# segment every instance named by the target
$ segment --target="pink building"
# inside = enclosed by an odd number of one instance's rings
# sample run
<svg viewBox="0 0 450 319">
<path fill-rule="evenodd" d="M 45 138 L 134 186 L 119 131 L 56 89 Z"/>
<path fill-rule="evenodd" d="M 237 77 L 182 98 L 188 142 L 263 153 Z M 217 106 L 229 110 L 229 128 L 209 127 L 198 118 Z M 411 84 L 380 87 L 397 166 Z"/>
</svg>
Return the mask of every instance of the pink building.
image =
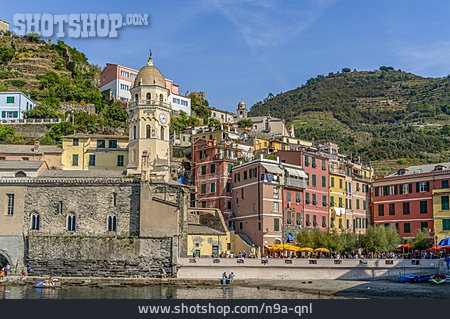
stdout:
<svg viewBox="0 0 450 319">
<path fill-rule="evenodd" d="M 329 180 L 328 163 L 328 159 L 325 157 L 315 153 L 303 150 L 289 151 L 280 150 L 276 152 L 282 163 L 287 163 L 296 165 L 301 167 L 308 177 L 308 183 L 304 192 L 304 199 L 302 202 L 302 226 L 308 228 L 316 227 L 320 229 L 328 229 L 329 194 L 328 187 Z"/>
</svg>

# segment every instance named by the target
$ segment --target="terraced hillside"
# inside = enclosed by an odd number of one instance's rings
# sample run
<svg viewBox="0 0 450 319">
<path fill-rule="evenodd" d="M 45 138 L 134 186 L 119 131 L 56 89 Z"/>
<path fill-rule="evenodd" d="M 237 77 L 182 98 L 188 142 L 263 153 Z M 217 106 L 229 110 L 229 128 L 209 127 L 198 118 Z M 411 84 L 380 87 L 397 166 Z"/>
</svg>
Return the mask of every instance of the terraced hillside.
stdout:
<svg viewBox="0 0 450 319">
<path fill-rule="evenodd" d="M 269 114 L 283 118 L 294 124 L 297 136 L 320 143 L 326 141 L 338 142 L 343 152 L 355 156 L 360 156 L 374 165 L 379 175 L 383 175 L 404 165 L 449 160 L 450 152 L 450 77 L 440 78 L 425 78 L 388 67 L 381 67 L 380 70 L 331 73 L 327 76 L 318 76 L 307 81 L 307 83 L 293 90 L 275 95 L 269 94 L 266 99 L 252 106 L 250 114 L 255 115 Z"/>
</svg>

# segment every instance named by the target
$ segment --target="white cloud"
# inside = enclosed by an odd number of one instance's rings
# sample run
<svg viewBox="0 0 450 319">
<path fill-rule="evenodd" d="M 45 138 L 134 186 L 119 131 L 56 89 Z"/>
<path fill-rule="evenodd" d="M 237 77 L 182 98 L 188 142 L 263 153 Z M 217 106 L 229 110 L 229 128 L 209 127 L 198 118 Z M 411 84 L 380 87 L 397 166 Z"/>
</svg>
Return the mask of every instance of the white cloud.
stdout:
<svg viewBox="0 0 450 319">
<path fill-rule="evenodd" d="M 450 73 L 450 42 L 437 41 L 426 45 L 418 45 L 405 48 L 399 50 L 398 54 L 408 69 L 410 71 L 414 73 L 429 76 L 442 76 Z"/>
<path fill-rule="evenodd" d="M 332 4 L 334 0 L 300 0 L 288 2 L 284 0 L 267 0 L 263 1 L 245 0 L 205 0 L 207 4 L 211 5 L 227 18 L 235 27 L 253 52 L 257 49 L 275 47 L 281 44 L 287 43 L 296 38 L 307 29 L 321 16 L 325 9 Z"/>
</svg>

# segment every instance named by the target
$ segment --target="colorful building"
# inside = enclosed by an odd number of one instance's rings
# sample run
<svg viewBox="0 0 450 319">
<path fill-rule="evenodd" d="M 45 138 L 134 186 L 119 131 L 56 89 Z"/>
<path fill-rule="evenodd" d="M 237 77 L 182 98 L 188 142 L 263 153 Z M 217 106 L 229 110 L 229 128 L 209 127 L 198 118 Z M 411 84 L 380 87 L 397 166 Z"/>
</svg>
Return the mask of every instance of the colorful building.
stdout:
<svg viewBox="0 0 450 319">
<path fill-rule="evenodd" d="M 316 227 L 320 229 L 328 229 L 329 201 L 328 187 L 329 183 L 328 162 L 327 158 L 319 154 L 305 149 L 294 151 L 278 151 L 277 154 L 281 162 L 286 163 L 293 164 L 301 167 L 306 174 L 308 183 L 304 192 L 304 200 L 302 200 L 302 219 L 301 226 L 307 228 L 311 228 Z"/>
<path fill-rule="evenodd" d="M 407 238 L 413 238 L 418 231 L 423 230 L 428 231 L 431 237 L 435 236 L 433 213 L 433 191 L 439 189 L 448 188 L 448 181 L 450 178 L 450 162 L 444 163 L 411 166 L 400 170 L 396 173 L 383 178 L 376 179 L 373 184 L 374 191 L 373 204 L 373 218 L 375 225 L 395 225 L 402 237 Z M 436 202 L 438 199 L 440 192 L 436 192 Z M 435 215 L 440 216 L 440 210 L 438 210 Z"/>
<path fill-rule="evenodd" d="M 128 162 L 128 136 L 108 135 L 75 134 L 68 136 L 63 136 L 62 144 L 61 169 L 66 170 L 126 170 Z"/>
<path fill-rule="evenodd" d="M 371 219 L 371 184 L 373 177 L 373 169 L 367 165 L 357 164 L 352 164 L 351 171 L 351 186 L 350 190 L 351 194 L 351 199 L 350 203 L 353 217 L 353 229 L 356 234 L 365 234 Z"/>
<path fill-rule="evenodd" d="M 296 202 L 296 198 L 293 192 L 302 191 L 306 186 L 306 175 L 299 166 L 291 165 L 284 166 L 279 160 L 270 160 L 261 155 L 259 158 L 233 167 L 233 193 L 231 227 L 238 233 L 244 233 L 256 247 L 263 247 L 278 243 L 287 242 L 289 235 L 285 233 L 293 226 L 297 224 L 297 214 L 299 207 Z M 286 201 L 290 195 L 292 200 L 289 205 Z M 290 224 L 286 225 L 289 218 Z M 295 200 L 295 205 L 291 202 Z"/>
<path fill-rule="evenodd" d="M 123 66 L 117 64 L 107 63 L 101 74 L 100 79 L 100 87 L 101 91 L 110 93 L 110 97 L 115 99 L 120 100 L 127 102 L 131 100 L 131 95 L 130 90 L 139 71 L 137 70 Z"/>
<path fill-rule="evenodd" d="M 221 210 L 226 221 L 232 216 L 232 185 L 231 172 L 234 165 L 240 155 L 240 150 L 234 147 L 232 143 L 221 142 L 216 140 L 197 139 L 192 146 L 192 176 L 196 194 L 196 206 L 203 208 L 217 208 Z"/>
<path fill-rule="evenodd" d="M 433 203 L 433 214 L 434 224 L 435 236 L 437 236 L 437 243 L 444 238 L 450 237 L 450 214 L 449 201 L 450 195 L 449 180 L 444 178 L 441 182 L 440 189 L 435 189 L 432 191 Z"/>
</svg>

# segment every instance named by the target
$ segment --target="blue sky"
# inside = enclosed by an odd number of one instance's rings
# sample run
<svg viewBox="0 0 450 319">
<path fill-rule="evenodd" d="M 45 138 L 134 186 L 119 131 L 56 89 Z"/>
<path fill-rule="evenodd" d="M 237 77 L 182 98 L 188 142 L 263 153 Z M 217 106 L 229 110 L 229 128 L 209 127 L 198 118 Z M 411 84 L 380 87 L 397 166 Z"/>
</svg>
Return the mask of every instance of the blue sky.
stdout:
<svg viewBox="0 0 450 319">
<path fill-rule="evenodd" d="M 13 13 L 49 13 L 53 14 L 74 13 L 149 13 L 151 26 L 121 28 L 119 38 L 63 39 L 68 43 L 85 52 L 91 63 L 103 66 L 108 62 L 121 64 L 138 69 L 146 63 L 149 47 L 153 52 L 154 61 L 164 75 L 179 84 L 182 92 L 204 90 L 211 105 L 233 111 L 241 98 L 250 106 L 266 97 L 269 92 L 276 94 L 299 86 L 311 77 L 348 67 L 359 70 L 374 69 L 382 65 L 388 65 L 424 76 L 445 76 L 450 73 L 450 2 L 445 0 L 423 1 L 401 0 L 264 0 L 207 0 L 125 1 L 64 1 L 58 0 L 48 1 L 23 0 L 1 5 L 0 18 L 11 21 Z"/>
</svg>

